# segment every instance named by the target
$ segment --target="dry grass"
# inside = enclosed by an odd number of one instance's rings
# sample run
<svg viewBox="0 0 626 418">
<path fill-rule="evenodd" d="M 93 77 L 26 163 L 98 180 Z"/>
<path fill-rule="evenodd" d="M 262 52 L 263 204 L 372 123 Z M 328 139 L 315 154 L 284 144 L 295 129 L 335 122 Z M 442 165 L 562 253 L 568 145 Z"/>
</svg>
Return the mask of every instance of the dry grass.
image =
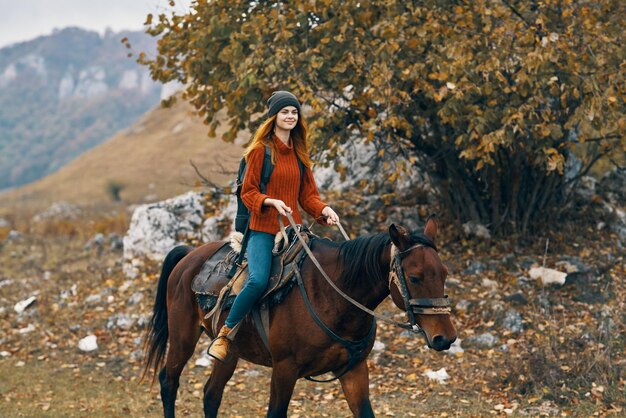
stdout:
<svg viewBox="0 0 626 418">
<path fill-rule="evenodd" d="M 242 152 L 241 145 L 225 143 L 220 138 L 226 127 L 226 118 L 224 114 L 217 115 L 223 123 L 217 133 L 217 138 L 208 138 L 207 133 L 208 129 L 192 112 L 186 103 L 180 101 L 171 108 L 155 108 L 143 116 L 131 127 L 119 133 L 111 139 L 87 152 L 52 175 L 26 186 L 0 194 L 0 214 L 19 210 L 38 211 L 54 202 L 62 200 L 86 206 L 113 205 L 115 198 L 112 194 L 113 185 L 124 203 L 136 203 L 170 197 L 198 186 L 198 177 L 188 161 L 192 160 L 197 165 L 201 173 L 217 184 L 225 184 L 232 179 Z M 241 132 L 236 143 L 240 144 L 248 139 L 249 134 Z"/>
<path fill-rule="evenodd" d="M 11 355 L 0 359 L 0 416 L 155 417 L 162 415 L 157 383 L 151 391 L 148 384 L 138 384 L 142 361 L 132 357 L 145 330 L 135 324 L 130 329 L 108 328 L 109 319 L 118 313 L 133 315 L 147 314 L 151 311 L 159 268 L 158 263 L 150 264 L 142 277 L 129 281 L 121 272 L 121 251 L 104 247 L 100 252 L 83 246 L 96 233 L 123 232 L 129 215 L 121 206 L 118 211 L 81 214 L 69 229 L 65 221 L 49 220 L 35 228 L 18 214 L 10 218 L 10 222 L 27 235 L 23 239 L 0 246 L 1 280 L 13 281 L 0 286 L 0 351 L 9 351 Z M 554 306 L 563 305 L 565 309 L 545 312 L 532 303 L 522 311 L 528 326 L 509 350 L 467 350 L 461 357 L 427 351 L 422 340 L 407 336 L 387 324 L 379 323 L 377 338 L 387 346 L 371 364 L 371 399 L 378 416 L 437 416 L 460 417 L 506 416 L 502 408 L 514 408 L 513 416 L 619 416 L 624 406 L 623 344 L 624 318 L 617 313 L 623 308 L 624 284 L 616 280 L 612 289 L 618 296 L 613 302 L 615 334 L 601 334 L 587 304 L 573 304 L 576 289 L 540 290 L 533 286 L 528 291 L 528 300 L 537 300 L 544 292 Z M 255 417 L 264 415 L 269 397 L 269 369 L 242 362 L 226 389 L 221 415 L 227 417 Z M 290 405 L 290 417 L 347 417 L 351 416 L 338 382 L 321 385 L 299 380 Z M 193 364 L 206 348 L 209 341 L 203 337 L 182 376 L 177 409 L 179 416 L 202 416 L 201 391 L 211 371 Z M 490 327 L 477 312 L 465 314 L 456 312 L 454 319 L 462 338 Z M 475 303 L 484 299 L 480 285 L 465 279 L 459 286 L 449 289 L 453 300 L 469 299 Z M 467 248 L 442 248 L 442 257 L 450 262 L 453 272 L 461 269 Z M 428 381 L 421 375 L 425 369 L 437 370 L 444 366 L 452 377 L 444 386 Z M 77 350 L 78 340 L 91 333 L 97 335 L 100 348 L 91 354 Z M 14 304 L 39 291 L 36 305 L 18 318 L 12 310 Z M 497 274 L 504 294 L 511 293 L 516 274 L 504 271 Z M 378 310 L 392 316 L 400 312 L 387 300 Z M 136 305 L 128 306 L 126 301 L 137 291 L 146 296 Z M 103 294 L 102 302 L 88 304 L 89 295 Z M 19 330 L 32 323 L 36 329 L 23 335 Z M 578 345 L 587 329 L 592 337 L 583 345 Z M 496 272 L 486 272 L 486 277 L 496 279 Z M 621 269 L 612 272 L 615 278 L 625 272 Z M 104 302 L 110 294 L 114 301 Z M 76 284 L 76 293 L 68 292 Z"/>
</svg>

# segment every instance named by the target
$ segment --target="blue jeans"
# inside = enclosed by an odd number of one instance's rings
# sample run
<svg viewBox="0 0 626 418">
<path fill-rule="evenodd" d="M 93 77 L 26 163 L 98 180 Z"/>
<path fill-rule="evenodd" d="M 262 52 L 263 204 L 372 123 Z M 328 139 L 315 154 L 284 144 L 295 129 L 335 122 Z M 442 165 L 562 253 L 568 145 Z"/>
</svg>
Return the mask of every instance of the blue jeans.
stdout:
<svg viewBox="0 0 626 418">
<path fill-rule="evenodd" d="M 268 233 L 251 230 L 247 248 L 249 276 L 247 281 L 242 290 L 236 297 L 224 325 L 232 328 L 240 322 L 251 310 L 254 304 L 260 299 L 268 284 L 270 274 L 272 257 L 272 251 L 274 244 L 274 235 Z"/>
</svg>

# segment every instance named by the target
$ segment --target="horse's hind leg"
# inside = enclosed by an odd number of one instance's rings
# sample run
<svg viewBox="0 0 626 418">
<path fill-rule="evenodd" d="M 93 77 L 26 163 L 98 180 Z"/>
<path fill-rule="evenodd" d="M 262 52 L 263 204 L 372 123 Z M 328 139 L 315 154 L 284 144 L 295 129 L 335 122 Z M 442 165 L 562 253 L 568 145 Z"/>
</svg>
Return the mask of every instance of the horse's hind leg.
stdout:
<svg viewBox="0 0 626 418">
<path fill-rule="evenodd" d="M 355 417 L 364 418 L 374 417 L 374 413 L 369 398 L 369 378 L 366 360 L 364 359 L 351 370 L 347 373 L 339 378 L 347 401 L 350 408 Z"/>
<path fill-rule="evenodd" d="M 164 414 L 165 418 L 175 418 L 175 404 L 180 376 L 186 363 L 193 354 L 196 345 L 201 334 L 201 330 L 191 320 L 184 324 L 179 322 L 179 326 L 171 326 L 169 332 L 169 338 L 170 346 L 167 355 L 165 366 L 159 374 L 159 378 L 161 389 L 161 396 L 164 409 Z"/>
<path fill-rule="evenodd" d="M 204 387 L 204 411 L 205 417 L 209 418 L 217 417 L 218 410 L 221 403 L 223 392 L 225 386 L 232 376 L 236 368 L 238 360 L 237 356 L 231 354 L 230 358 L 225 361 L 226 362 L 214 361 L 213 369 L 209 378 Z"/>
</svg>

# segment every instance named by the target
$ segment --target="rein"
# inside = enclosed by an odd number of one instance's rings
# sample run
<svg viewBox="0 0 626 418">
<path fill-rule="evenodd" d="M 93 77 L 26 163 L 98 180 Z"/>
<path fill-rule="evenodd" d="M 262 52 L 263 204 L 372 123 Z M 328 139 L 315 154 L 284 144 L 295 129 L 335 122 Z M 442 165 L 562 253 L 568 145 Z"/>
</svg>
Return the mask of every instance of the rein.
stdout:
<svg viewBox="0 0 626 418">
<path fill-rule="evenodd" d="M 339 295 L 358 308 L 376 318 L 404 329 L 410 330 L 416 333 L 425 333 L 423 329 L 418 325 L 415 318 L 415 314 L 449 314 L 451 311 L 447 297 L 441 298 L 427 298 L 411 299 L 409 294 L 405 276 L 401 264 L 401 255 L 409 251 L 423 245 L 419 244 L 399 253 L 395 248 L 395 258 L 393 255 L 395 246 L 392 243 L 392 259 L 389 278 L 389 287 L 392 281 L 396 284 L 402 295 L 405 302 L 405 306 L 409 321 L 409 323 L 405 323 L 399 322 L 371 310 L 352 298 L 340 289 L 330 278 L 325 272 L 297 228 L 294 220 L 290 213 L 285 214 L 294 230 L 296 235 L 303 245 L 304 249 L 316 267 L 328 283 Z M 279 223 L 282 233 L 286 235 L 285 228 L 281 216 L 279 216 Z M 350 240 L 340 223 L 338 225 L 346 240 Z"/>
</svg>

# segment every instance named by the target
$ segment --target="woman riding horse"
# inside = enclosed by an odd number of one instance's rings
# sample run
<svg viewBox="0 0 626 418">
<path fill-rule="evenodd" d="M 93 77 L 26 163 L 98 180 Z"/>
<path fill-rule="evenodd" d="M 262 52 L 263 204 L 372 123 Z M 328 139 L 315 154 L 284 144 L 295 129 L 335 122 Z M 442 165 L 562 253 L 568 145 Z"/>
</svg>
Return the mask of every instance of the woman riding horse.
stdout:
<svg viewBox="0 0 626 418">
<path fill-rule="evenodd" d="M 398 308 L 406 311 L 409 322 L 396 325 L 423 333 L 429 347 L 439 351 L 448 349 L 456 338 L 456 330 L 450 319 L 450 307 L 444 289 L 447 271 L 439 256 L 435 241 L 438 226 L 434 219 L 428 219 L 423 232 L 411 232 L 392 224 L 387 231 L 341 242 L 312 238 L 307 256 L 302 259 L 296 275 L 298 291 L 292 289 L 279 304 L 272 307 L 269 313 L 269 348 L 265 345 L 252 321 L 244 320 L 231 343 L 223 337 L 216 340 L 226 343 L 222 361 L 215 361 L 210 377 L 205 386 L 203 400 L 205 417 L 217 417 L 225 386 L 235 371 L 239 358 L 272 368 L 270 396 L 267 416 L 285 418 L 297 379 L 332 372 L 339 380 L 352 413 L 359 417 L 374 417 L 369 397 L 369 380 L 367 359 L 376 338 L 375 310 L 389 295 Z M 183 246 L 176 247 L 166 256 L 159 281 L 146 343 L 146 372 L 151 368 L 158 373 L 165 418 L 173 418 L 181 374 L 203 332 L 215 338 L 210 324 L 192 289 L 192 282 L 206 261 L 225 245 L 224 241 L 207 243 L 195 249 Z M 299 169 L 293 152 L 305 162 L 306 136 L 298 136 L 296 116 L 300 105 L 290 95 L 280 94 L 270 101 L 270 111 L 285 111 L 276 117 L 276 133 L 271 138 L 277 162 L 291 154 L 291 175 L 295 176 Z M 272 210 L 276 218 L 296 206 L 296 196 L 286 197 L 268 186 L 268 194 L 281 200 L 273 201 L 255 191 L 255 175 L 251 173 L 245 190 L 253 194 L 246 197 L 257 223 L 264 211 Z M 302 188 L 308 187 L 309 193 L 299 195 L 303 208 L 316 216 L 324 213 L 332 224 L 338 221 L 337 215 L 319 200 L 312 175 L 307 168 Z M 219 321 L 226 321 L 234 309 L 239 311 L 227 324 L 234 325 L 248 308 L 235 307 L 220 314 Z M 248 154 L 250 165 L 258 165 L 262 153 L 255 148 Z M 287 174 L 273 173 L 277 182 L 290 180 L 289 167 L 283 167 Z M 291 149 L 289 143 L 288 131 L 291 135 Z M 266 126 L 266 133 L 274 132 Z"/>
<path fill-rule="evenodd" d="M 267 103 L 269 107 L 267 119 L 257 130 L 244 155 L 248 163 L 241 193 L 242 200 L 251 212 L 249 228 L 248 255 L 249 277 L 244 287 L 236 297 L 224 325 L 209 350 L 210 355 L 220 361 L 224 361 L 227 356 L 230 343 L 228 336 L 232 329 L 247 315 L 266 289 L 270 274 L 274 239 L 279 230 L 278 215 L 284 216 L 290 212 L 297 223 L 303 223 L 297 206 L 299 202 L 305 211 L 315 218 L 326 217 L 326 224 L 336 224 L 339 220 L 337 214 L 320 199 L 311 169 L 312 164 L 309 157 L 306 125 L 300 113 L 301 105 L 294 95 L 285 91 L 274 91 Z M 272 149 L 273 172 L 266 186 L 266 194 L 261 191 L 261 175 L 266 146 Z M 306 167 L 302 180 L 299 161 Z"/>
</svg>

